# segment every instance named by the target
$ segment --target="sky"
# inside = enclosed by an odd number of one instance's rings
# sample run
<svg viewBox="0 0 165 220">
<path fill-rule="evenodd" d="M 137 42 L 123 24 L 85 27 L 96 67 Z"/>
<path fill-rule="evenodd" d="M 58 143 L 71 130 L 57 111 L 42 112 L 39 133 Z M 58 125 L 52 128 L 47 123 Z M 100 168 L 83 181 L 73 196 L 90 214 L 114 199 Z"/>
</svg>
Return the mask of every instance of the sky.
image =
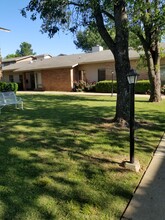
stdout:
<svg viewBox="0 0 165 220">
<path fill-rule="evenodd" d="M 40 27 L 43 22 L 39 19 L 35 21 L 30 20 L 30 13 L 26 19 L 21 15 L 20 10 L 28 5 L 29 0 L 0 0 L 0 27 L 6 28 L 11 30 L 11 32 L 0 31 L 0 42 L 1 56 L 4 57 L 9 54 L 14 54 L 18 48 L 19 50 L 21 42 L 26 42 L 32 45 L 33 53 L 34 51 L 37 55 L 42 54 L 49 54 L 55 56 L 61 54 L 73 54 L 80 53 L 83 51 L 77 48 L 73 42 L 74 38 L 72 34 L 66 35 L 66 33 L 58 33 L 51 39 L 49 38 L 47 33 L 43 34 L 40 31 Z"/>
</svg>

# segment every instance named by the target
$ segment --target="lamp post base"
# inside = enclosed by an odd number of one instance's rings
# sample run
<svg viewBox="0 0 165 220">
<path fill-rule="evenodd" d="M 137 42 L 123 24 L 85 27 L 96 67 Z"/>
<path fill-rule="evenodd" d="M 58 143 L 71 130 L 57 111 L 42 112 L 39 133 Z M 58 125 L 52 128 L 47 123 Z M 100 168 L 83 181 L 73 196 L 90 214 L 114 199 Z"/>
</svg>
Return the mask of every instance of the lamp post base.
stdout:
<svg viewBox="0 0 165 220">
<path fill-rule="evenodd" d="M 134 163 L 131 163 L 127 161 L 124 163 L 124 167 L 129 170 L 136 172 L 139 172 L 140 168 L 140 165 L 139 161 L 135 161 Z"/>
</svg>

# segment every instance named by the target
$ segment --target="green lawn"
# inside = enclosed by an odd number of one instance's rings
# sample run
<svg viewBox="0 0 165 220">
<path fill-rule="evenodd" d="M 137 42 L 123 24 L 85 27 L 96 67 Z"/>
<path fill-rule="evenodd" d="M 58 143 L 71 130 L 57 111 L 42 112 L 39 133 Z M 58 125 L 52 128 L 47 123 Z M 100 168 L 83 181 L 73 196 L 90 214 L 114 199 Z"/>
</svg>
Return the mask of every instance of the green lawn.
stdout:
<svg viewBox="0 0 165 220">
<path fill-rule="evenodd" d="M 164 111 L 165 103 L 165 99 L 160 103 L 148 103 L 146 98 L 136 98 L 136 120 L 142 125 L 138 125 L 135 134 L 136 138 L 135 149 L 135 157 L 139 160 L 142 167 L 140 173 L 135 173 L 127 170 L 122 166 L 122 162 L 129 159 L 129 128 L 122 129 L 112 124 L 108 123 L 108 119 L 113 118 L 115 110 L 115 97 L 107 96 L 80 96 L 58 95 L 32 95 L 28 94 L 23 96 L 25 110 L 17 110 L 12 107 L 4 107 L 0 116 L 0 195 L 0 219 L 37 220 L 45 219 L 52 220 L 110 220 L 119 219 L 149 162 L 153 153 L 159 142 L 165 130 L 165 115 Z"/>
</svg>

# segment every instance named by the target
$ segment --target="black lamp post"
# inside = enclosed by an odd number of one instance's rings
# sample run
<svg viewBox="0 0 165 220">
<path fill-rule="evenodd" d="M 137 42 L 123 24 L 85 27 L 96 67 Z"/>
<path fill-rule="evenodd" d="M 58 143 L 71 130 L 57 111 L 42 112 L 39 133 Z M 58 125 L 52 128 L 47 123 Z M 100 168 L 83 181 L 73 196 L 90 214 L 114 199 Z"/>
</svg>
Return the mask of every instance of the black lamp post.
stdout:
<svg viewBox="0 0 165 220">
<path fill-rule="evenodd" d="M 112 85 L 111 96 L 113 96 L 113 78 L 114 72 L 112 70 Z"/>
<path fill-rule="evenodd" d="M 134 90 L 137 79 L 138 74 L 136 73 L 134 69 L 131 69 L 129 73 L 128 75 L 127 73 L 127 77 L 129 84 L 130 100 L 130 163 L 134 163 L 134 108 L 135 110 L 134 105 L 135 100 L 134 102 L 135 91 Z"/>
</svg>

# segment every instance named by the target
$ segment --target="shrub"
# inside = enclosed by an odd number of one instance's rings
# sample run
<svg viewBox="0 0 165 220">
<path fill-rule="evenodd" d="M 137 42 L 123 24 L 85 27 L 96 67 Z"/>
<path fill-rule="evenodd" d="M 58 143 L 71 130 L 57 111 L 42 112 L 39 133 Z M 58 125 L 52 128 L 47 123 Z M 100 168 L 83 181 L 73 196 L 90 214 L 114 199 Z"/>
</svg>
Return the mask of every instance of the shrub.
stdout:
<svg viewBox="0 0 165 220">
<path fill-rule="evenodd" d="M 115 81 L 114 80 L 112 84 L 112 81 L 108 80 L 103 80 L 105 81 L 101 81 L 97 82 L 95 87 L 96 91 L 96 92 L 105 93 L 110 93 L 112 92 L 112 88 L 114 93 L 115 92 L 116 94 L 117 90 L 117 82 Z"/>
<path fill-rule="evenodd" d="M 8 83 L 4 82 L 0 82 L 0 90 L 1 92 L 5 91 L 6 85 Z"/>
<path fill-rule="evenodd" d="M 113 92 L 117 93 L 117 82 L 115 81 L 113 81 L 113 84 L 111 80 L 103 80 L 105 81 L 100 81 L 96 83 L 96 88 L 95 86 L 96 92 L 105 93 L 111 93 L 113 88 Z M 149 80 L 139 80 L 141 81 L 137 81 L 135 88 L 135 93 L 140 94 L 144 94 L 149 93 L 150 89 L 150 85 Z"/>
<path fill-rule="evenodd" d="M 135 88 L 135 93 L 140 94 L 149 94 L 150 92 L 150 84 L 149 80 L 140 80 L 138 81 L 137 82 Z"/>
<path fill-rule="evenodd" d="M 95 92 L 95 84 L 97 83 L 93 82 L 92 83 L 81 80 L 79 81 L 75 81 L 74 80 L 73 91 L 78 92 L 84 91 L 89 92 Z"/>
<path fill-rule="evenodd" d="M 0 90 L 1 92 L 14 91 L 16 93 L 18 90 L 18 84 L 14 82 L 8 82 L 10 83 L 4 82 L 0 82 Z"/>
</svg>

